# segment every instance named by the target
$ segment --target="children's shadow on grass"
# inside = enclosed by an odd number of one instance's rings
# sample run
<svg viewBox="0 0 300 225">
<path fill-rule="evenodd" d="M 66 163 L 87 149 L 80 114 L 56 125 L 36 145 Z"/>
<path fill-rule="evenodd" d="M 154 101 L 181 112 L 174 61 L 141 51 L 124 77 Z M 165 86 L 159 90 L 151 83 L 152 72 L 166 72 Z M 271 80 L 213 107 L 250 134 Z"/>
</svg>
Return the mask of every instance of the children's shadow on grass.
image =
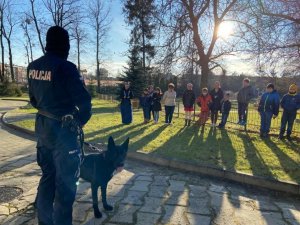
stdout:
<svg viewBox="0 0 300 225">
<path fill-rule="evenodd" d="M 99 140 L 102 141 L 106 142 L 109 137 L 111 136 L 115 138 L 117 140 L 121 137 L 125 135 L 128 137 L 130 133 L 130 131 L 136 128 L 136 127 L 140 127 L 142 128 L 137 131 L 134 131 L 139 133 L 146 129 L 149 126 L 143 126 L 143 124 L 138 124 L 131 126 L 121 125 L 125 127 L 121 129 L 113 128 L 116 130 L 113 132 L 109 133 L 105 133 L 105 131 L 101 130 L 100 130 L 91 137 L 94 137 L 88 141 L 92 142 L 99 141 Z M 105 134 L 105 136 L 99 137 L 95 136 L 98 134 Z M 107 129 L 106 132 L 110 130 L 108 129 Z"/>
<path fill-rule="evenodd" d="M 284 139 L 283 142 L 284 144 L 290 147 L 290 149 L 299 154 L 300 154 L 300 145 L 297 143 L 300 143 L 300 139 L 296 140 L 297 141 L 296 143 L 293 141 L 289 141 Z"/>
<path fill-rule="evenodd" d="M 288 176 L 289 175 L 295 182 L 300 183 L 300 173 L 299 164 L 287 155 L 283 150 L 279 148 L 277 144 L 275 143 L 270 139 L 264 139 L 264 143 L 274 152 L 278 159 L 282 168 Z"/>
<path fill-rule="evenodd" d="M 130 148 L 134 151 L 142 150 L 143 148 L 144 147 L 149 143 L 159 136 L 161 132 L 163 132 L 166 128 L 166 126 L 162 126 L 160 127 L 154 131 L 145 136 L 138 140 L 132 143 L 131 142 Z M 142 132 L 140 131 L 142 130 L 138 130 L 134 135 L 134 133 L 130 133 L 129 136 L 135 136 Z"/>
<path fill-rule="evenodd" d="M 99 130 L 95 131 L 85 134 L 86 139 L 87 138 L 90 138 L 100 133 L 106 132 L 112 130 L 123 127 L 125 125 L 121 124 L 117 124 L 119 125 L 112 126 L 105 128 L 100 128 Z"/>
<path fill-rule="evenodd" d="M 233 147 L 232 142 L 233 140 L 234 142 L 233 136 L 228 133 L 228 131 L 222 129 L 220 132 L 221 133 L 220 146 L 220 152 L 223 164 L 225 166 L 226 170 L 235 171 L 235 165 L 237 161 L 236 156 L 237 158 L 236 149 Z"/>
<path fill-rule="evenodd" d="M 274 178 L 274 177 L 269 167 L 265 163 L 262 156 L 261 156 L 260 152 L 253 143 L 252 139 L 251 138 L 248 133 L 244 132 L 239 132 L 237 135 L 240 137 L 243 143 L 246 155 L 246 159 L 247 158 L 251 168 L 253 175 L 262 176 L 270 178 Z"/>
</svg>

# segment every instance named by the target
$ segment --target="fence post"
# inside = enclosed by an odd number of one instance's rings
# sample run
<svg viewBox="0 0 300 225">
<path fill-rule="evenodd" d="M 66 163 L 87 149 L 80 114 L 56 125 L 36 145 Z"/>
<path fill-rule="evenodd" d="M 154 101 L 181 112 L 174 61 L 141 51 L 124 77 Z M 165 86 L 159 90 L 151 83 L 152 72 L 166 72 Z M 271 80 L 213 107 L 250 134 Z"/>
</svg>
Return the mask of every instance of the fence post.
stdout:
<svg viewBox="0 0 300 225">
<path fill-rule="evenodd" d="M 245 118 L 246 116 L 245 121 L 244 130 L 247 131 L 248 115 L 249 107 L 246 108 L 246 113 Z"/>
<path fill-rule="evenodd" d="M 178 119 L 179 117 L 180 109 L 179 108 L 179 104 L 180 106 L 179 102 L 177 102 L 178 108 Z"/>
</svg>

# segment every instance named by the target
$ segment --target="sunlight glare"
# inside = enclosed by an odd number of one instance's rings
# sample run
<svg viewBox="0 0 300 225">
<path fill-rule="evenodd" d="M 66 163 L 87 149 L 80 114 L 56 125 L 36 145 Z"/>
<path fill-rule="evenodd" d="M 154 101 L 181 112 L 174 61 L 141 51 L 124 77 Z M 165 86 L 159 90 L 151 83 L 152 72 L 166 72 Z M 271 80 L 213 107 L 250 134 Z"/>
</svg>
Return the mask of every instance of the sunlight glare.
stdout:
<svg viewBox="0 0 300 225">
<path fill-rule="evenodd" d="M 234 27 L 232 22 L 222 22 L 219 27 L 218 34 L 218 36 L 225 39 L 229 38 L 230 35 L 233 34 L 233 29 Z"/>
</svg>

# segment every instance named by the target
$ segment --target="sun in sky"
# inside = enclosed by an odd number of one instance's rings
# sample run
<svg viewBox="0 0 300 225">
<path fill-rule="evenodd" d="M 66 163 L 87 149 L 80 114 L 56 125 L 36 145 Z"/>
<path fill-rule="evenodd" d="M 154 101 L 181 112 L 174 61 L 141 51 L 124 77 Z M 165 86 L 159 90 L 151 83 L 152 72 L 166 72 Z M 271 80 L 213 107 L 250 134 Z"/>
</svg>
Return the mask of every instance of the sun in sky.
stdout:
<svg viewBox="0 0 300 225">
<path fill-rule="evenodd" d="M 226 39 L 230 37 L 233 33 L 234 27 L 232 22 L 222 22 L 219 27 L 218 32 L 218 36 L 224 39 Z"/>
</svg>

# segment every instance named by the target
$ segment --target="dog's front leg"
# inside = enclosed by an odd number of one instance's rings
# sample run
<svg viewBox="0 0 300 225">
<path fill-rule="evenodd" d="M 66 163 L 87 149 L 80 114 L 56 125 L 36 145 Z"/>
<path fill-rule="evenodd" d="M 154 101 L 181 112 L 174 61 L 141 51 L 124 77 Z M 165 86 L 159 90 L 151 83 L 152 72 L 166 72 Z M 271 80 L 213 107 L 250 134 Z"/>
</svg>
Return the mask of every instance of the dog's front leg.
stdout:
<svg viewBox="0 0 300 225">
<path fill-rule="evenodd" d="M 95 218 L 100 218 L 102 217 L 102 213 L 100 211 L 98 207 L 98 188 L 99 186 L 95 184 L 91 184 L 92 196 L 93 204 L 94 214 Z"/>
<path fill-rule="evenodd" d="M 106 211 L 112 211 L 113 209 L 113 207 L 108 204 L 107 203 L 107 184 L 103 185 L 101 187 L 101 193 L 103 206 Z"/>
</svg>

